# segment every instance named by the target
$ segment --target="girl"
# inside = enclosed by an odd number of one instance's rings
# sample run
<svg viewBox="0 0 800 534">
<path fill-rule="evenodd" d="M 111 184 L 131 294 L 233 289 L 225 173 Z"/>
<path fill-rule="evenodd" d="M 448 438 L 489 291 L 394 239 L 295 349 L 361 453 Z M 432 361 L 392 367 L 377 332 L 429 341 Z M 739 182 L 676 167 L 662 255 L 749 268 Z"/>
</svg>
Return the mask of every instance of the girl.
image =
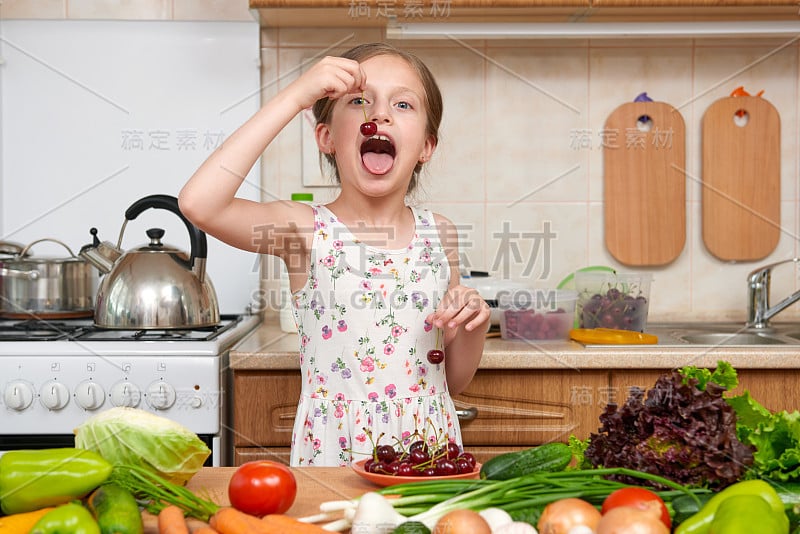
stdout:
<svg viewBox="0 0 800 534">
<path fill-rule="evenodd" d="M 421 169 L 435 151 L 442 111 L 441 94 L 429 70 L 417 57 L 385 44 L 377 43 L 358 46 L 339 57 L 326 57 L 276 95 L 209 157 L 183 188 L 179 197 L 181 210 L 196 226 L 234 247 L 282 257 L 289 268 L 295 315 L 298 325 L 303 383 L 292 439 L 291 465 L 336 466 L 366 458 L 374 444 L 395 444 L 397 439 L 410 441 L 417 432 L 440 444 L 450 441 L 461 446 L 460 430 L 451 396 L 466 388 L 480 361 L 489 318 L 489 308 L 475 290 L 459 284 L 457 231 L 446 218 L 406 205 L 405 199 L 415 186 Z M 312 105 L 316 120 L 315 135 L 321 153 L 332 166 L 341 191 L 332 203 L 314 206 L 284 201 L 257 203 L 234 197 L 243 178 L 274 137 L 299 113 Z"/>
</svg>

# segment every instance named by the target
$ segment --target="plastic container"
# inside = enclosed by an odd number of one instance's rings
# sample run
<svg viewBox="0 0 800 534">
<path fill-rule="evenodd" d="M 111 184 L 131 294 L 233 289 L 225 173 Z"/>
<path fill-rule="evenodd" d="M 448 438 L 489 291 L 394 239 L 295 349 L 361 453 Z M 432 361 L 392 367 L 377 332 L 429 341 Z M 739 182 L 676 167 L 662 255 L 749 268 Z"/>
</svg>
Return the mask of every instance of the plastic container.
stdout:
<svg viewBox="0 0 800 534">
<path fill-rule="evenodd" d="M 281 262 L 280 283 L 280 297 L 281 307 L 279 313 L 279 317 L 280 327 L 283 332 L 290 333 L 297 333 L 297 327 L 293 312 L 292 303 L 292 297 L 288 272 L 285 262 Z M 313 200 L 313 193 L 292 193 L 291 200 L 310 204 Z"/>
<path fill-rule="evenodd" d="M 476 289 L 480 295 L 486 302 L 490 309 L 490 327 L 495 326 L 500 324 L 500 317 L 501 313 L 498 307 L 498 294 L 507 293 L 520 289 L 526 289 L 525 285 L 519 282 L 496 278 L 487 274 L 468 273 L 467 275 L 462 275 L 461 281 L 462 285 Z"/>
<path fill-rule="evenodd" d="M 518 289 L 511 291 L 504 291 L 498 294 L 498 307 L 500 314 L 500 330 L 502 339 L 536 341 L 563 341 L 569 339 L 569 333 L 573 325 L 577 295 L 575 291 L 544 289 Z"/>
<path fill-rule="evenodd" d="M 576 272 L 575 283 L 578 294 L 576 317 L 579 328 L 590 329 L 595 327 L 644 332 L 647 322 L 652 274 L 646 273 Z"/>
</svg>

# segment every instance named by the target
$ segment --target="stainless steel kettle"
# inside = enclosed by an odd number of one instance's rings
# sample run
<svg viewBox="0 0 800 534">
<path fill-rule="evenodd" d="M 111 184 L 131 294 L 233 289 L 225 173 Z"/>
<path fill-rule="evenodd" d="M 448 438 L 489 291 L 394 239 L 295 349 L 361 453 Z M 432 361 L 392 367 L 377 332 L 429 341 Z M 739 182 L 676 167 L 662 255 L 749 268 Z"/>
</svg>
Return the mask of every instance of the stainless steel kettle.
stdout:
<svg viewBox="0 0 800 534">
<path fill-rule="evenodd" d="M 166 195 L 151 195 L 138 200 L 127 209 L 116 246 L 98 239 L 96 229 L 92 228 L 93 243 L 82 248 L 79 254 L 105 274 L 98 289 L 94 314 L 94 324 L 99 327 L 113 329 L 183 329 L 215 326 L 220 320 L 218 300 L 211 281 L 205 272 L 207 257 L 207 241 L 205 233 L 191 224 L 179 210 L 177 198 Z M 152 228 L 146 232 L 151 242 L 132 250 L 122 251 L 121 244 L 126 224 L 150 208 L 166 209 L 177 215 L 185 224 L 190 236 L 191 254 L 163 244 L 164 229 Z"/>
</svg>

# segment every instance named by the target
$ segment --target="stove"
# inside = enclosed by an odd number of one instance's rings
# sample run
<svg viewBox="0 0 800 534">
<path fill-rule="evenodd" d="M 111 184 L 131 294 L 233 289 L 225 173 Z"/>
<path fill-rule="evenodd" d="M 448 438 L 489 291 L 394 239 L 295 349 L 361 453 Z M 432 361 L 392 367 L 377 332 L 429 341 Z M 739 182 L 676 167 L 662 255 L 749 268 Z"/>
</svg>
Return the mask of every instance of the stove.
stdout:
<svg viewBox="0 0 800 534">
<path fill-rule="evenodd" d="M 232 458 L 229 427 L 230 411 L 226 394 L 230 390 L 231 376 L 228 367 L 228 351 L 259 324 L 259 316 L 248 315 L 223 315 L 219 324 L 212 327 L 181 330 L 122 330 L 95 328 L 92 319 L 0 319 L 0 451 L 24 448 L 42 448 L 56 446 L 73 446 L 73 430 L 93 414 L 117 406 L 135 407 L 174 420 L 200 436 L 212 450 L 208 465 L 230 465 Z"/>
</svg>

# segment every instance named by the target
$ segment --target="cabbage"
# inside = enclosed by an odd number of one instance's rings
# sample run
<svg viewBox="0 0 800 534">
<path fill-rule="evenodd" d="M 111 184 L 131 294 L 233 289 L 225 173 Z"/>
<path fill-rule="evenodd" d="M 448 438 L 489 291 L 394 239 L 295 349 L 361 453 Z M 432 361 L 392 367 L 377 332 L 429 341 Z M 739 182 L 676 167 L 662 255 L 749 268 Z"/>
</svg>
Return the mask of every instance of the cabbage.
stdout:
<svg viewBox="0 0 800 534">
<path fill-rule="evenodd" d="M 113 465 L 135 465 L 149 470 L 176 484 L 183 485 L 199 471 L 211 452 L 204 442 L 195 434 L 178 423 L 143 410 L 126 407 L 116 407 L 100 413 L 90 418 L 75 429 L 75 447 L 93 451 L 99 454 Z"/>
</svg>

